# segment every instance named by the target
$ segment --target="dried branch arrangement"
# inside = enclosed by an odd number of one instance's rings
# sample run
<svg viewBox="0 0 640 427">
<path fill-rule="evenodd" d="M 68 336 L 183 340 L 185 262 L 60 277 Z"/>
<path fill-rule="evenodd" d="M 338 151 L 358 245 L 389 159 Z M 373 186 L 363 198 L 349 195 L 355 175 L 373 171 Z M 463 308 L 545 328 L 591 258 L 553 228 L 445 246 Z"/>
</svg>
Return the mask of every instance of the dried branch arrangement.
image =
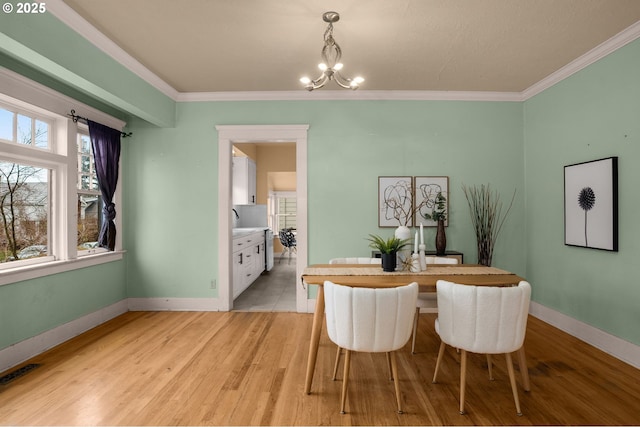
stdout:
<svg viewBox="0 0 640 427">
<path fill-rule="evenodd" d="M 463 183 L 462 188 L 468 203 L 470 211 L 472 223 L 476 232 L 478 259 L 478 263 L 482 265 L 490 266 L 492 261 L 493 252 L 498 235 L 509 213 L 516 195 L 515 189 L 513 195 L 507 210 L 503 214 L 502 209 L 503 206 L 498 192 L 491 190 L 489 184 L 485 185 L 467 187 Z"/>
</svg>

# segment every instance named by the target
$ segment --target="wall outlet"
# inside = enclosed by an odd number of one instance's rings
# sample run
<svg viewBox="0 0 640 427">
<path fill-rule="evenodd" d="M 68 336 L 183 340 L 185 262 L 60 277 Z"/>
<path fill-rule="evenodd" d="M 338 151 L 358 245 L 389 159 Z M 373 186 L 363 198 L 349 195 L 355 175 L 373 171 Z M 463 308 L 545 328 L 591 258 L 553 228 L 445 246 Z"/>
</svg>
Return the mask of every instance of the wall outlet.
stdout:
<svg viewBox="0 0 640 427">
<path fill-rule="evenodd" d="M 216 281 L 214 278 L 212 281 L 211 279 L 211 289 L 215 289 L 217 288 Z"/>
</svg>

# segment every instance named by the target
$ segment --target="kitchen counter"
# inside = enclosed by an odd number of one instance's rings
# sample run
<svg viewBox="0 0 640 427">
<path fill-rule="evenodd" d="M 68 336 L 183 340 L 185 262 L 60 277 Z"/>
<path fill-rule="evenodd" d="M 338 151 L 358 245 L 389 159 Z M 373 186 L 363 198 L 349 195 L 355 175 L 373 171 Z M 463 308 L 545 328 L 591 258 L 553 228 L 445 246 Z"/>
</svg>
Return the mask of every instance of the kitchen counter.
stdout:
<svg viewBox="0 0 640 427">
<path fill-rule="evenodd" d="M 232 237 L 234 238 L 241 237 L 253 233 L 264 231 L 270 228 L 268 227 L 245 227 L 243 228 L 233 228 L 232 231 Z"/>
</svg>

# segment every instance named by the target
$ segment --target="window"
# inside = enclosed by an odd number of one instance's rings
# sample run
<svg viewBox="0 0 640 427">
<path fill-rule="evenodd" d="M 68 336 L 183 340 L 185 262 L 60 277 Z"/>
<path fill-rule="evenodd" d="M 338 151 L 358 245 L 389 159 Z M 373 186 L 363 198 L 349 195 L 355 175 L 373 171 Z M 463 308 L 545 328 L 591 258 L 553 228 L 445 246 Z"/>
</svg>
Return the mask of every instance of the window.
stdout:
<svg viewBox="0 0 640 427">
<path fill-rule="evenodd" d="M 102 218 L 102 201 L 101 194 L 99 190 L 97 177 L 90 138 L 87 131 L 83 129 L 77 133 L 77 211 L 78 218 L 77 225 L 77 245 L 78 251 L 89 251 L 94 252 L 98 245 L 98 238 L 100 230 Z"/>
<path fill-rule="evenodd" d="M 50 139 L 52 123 L 48 118 L 38 117 L 22 110 L 0 104 L 0 141 L 9 147 L 13 146 L 12 155 L 0 156 L 0 263 L 30 259 L 48 257 L 50 236 L 49 231 L 51 197 L 50 192 L 52 169 L 30 160 L 30 150 L 50 150 L 52 146 Z"/>
<path fill-rule="evenodd" d="M 33 117 L 16 109 L 5 109 L 0 103 L 0 140 L 35 148 L 42 149 L 51 149 L 50 138 L 51 133 L 50 131 L 52 124 L 50 120 Z"/>
<path fill-rule="evenodd" d="M 296 228 L 297 208 L 297 200 L 295 192 L 271 192 L 269 198 L 269 210 L 270 226 L 275 233 L 285 228 Z"/>
<path fill-rule="evenodd" d="M 49 234 L 50 201 L 49 188 L 51 170 L 27 164 L 0 160 L 0 262 L 5 262 L 48 256 Z"/>
<path fill-rule="evenodd" d="M 0 284 L 10 283 L 13 276 L 20 280 L 25 271 L 23 267 L 60 260 L 64 265 L 82 258 L 90 260 L 86 266 L 101 262 L 86 255 L 114 253 L 96 247 L 102 219 L 102 200 L 98 185 L 90 139 L 87 126 L 73 123 L 66 117 L 0 94 Z M 48 274 L 47 270 L 63 271 L 74 267 L 65 267 L 61 270 L 55 263 L 50 267 L 40 268 L 29 278 Z M 115 255 L 104 260 L 119 259 Z M 119 198 L 114 202 L 119 205 Z"/>
</svg>

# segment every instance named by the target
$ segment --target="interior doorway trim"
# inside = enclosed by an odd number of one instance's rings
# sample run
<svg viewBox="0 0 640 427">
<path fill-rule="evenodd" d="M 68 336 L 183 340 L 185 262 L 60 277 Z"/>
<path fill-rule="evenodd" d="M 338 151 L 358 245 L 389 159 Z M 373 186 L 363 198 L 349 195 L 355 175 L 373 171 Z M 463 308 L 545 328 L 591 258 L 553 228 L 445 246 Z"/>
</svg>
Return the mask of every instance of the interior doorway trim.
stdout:
<svg viewBox="0 0 640 427">
<path fill-rule="evenodd" d="M 231 289 L 232 275 L 231 254 L 232 230 L 232 172 L 231 165 L 232 147 L 233 143 L 256 142 L 265 142 L 274 143 L 295 142 L 296 148 L 297 236 L 296 277 L 301 277 L 303 270 L 307 264 L 308 253 L 307 246 L 307 226 L 308 222 L 307 205 L 307 137 L 309 125 L 217 125 L 216 129 L 218 133 L 218 288 L 219 311 L 230 311 L 233 307 L 233 293 Z M 307 292 L 300 286 L 296 286 L 296 312 L 307 312 Z"/>
</svg>

